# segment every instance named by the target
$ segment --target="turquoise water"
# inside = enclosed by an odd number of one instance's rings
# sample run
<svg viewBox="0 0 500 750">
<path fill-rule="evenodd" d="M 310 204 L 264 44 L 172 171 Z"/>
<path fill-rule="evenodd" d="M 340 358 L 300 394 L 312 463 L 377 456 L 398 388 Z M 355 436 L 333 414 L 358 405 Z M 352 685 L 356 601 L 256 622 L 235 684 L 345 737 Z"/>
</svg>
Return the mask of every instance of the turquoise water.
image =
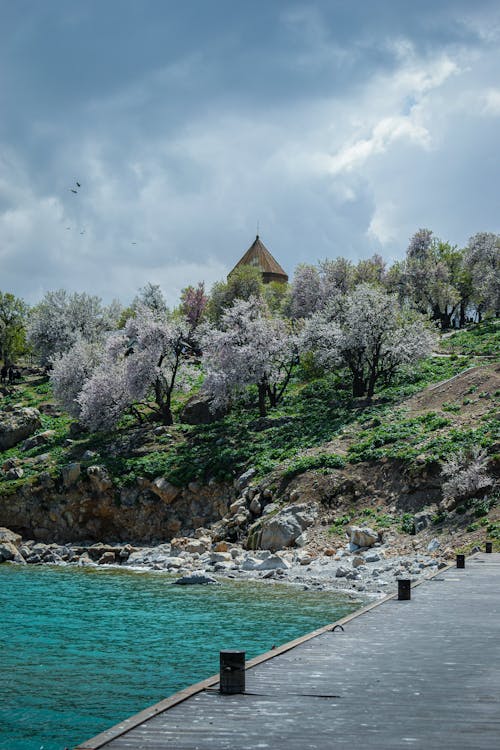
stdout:
<svg viewBox="0 0 500 750">
<path fill-rule="evenodd" d="M 0 682 L 0 749 L 9 750 L 61 750 L 69 748 L 184 687 L 217 672 L 220 648 L 244 648 L 249 658 L 341 617 L 360 605 L 349 599 L 332 593 L 304 591 L 286 586 L 233 581 L 220 586 L 174 587 L 165 575 L 116 570 L 0 565 Z"/>
</svg>

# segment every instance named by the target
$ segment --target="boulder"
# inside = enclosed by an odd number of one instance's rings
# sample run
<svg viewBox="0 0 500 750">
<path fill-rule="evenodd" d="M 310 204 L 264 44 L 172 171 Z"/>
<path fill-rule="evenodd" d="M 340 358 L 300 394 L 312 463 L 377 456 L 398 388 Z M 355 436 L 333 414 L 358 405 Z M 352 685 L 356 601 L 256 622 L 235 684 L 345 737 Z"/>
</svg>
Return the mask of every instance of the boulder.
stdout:
<svg viewBox="0 0 500 750">
<path fill-rule="evenodd" d="M 98 560 L 98 565 L 102 565 L 113 564 L 116 562 L 115 554 L 110 551 L 106 551 Z"/>
<path fill-rule="evenodd" d="M 5 561 L 12 560 L 19 554 L 18 550 L 16 546 L 10 542 L 0 542 L 0 563 Z"/>
<path fill-rule="evenodd" d="M 229 552 L 230 546 L 229 548 L 229 544 L 225 541 L 220 541 L 215 544 L 213 550 L 214 548 L 214 552 Z"/>
<path fill-rule="evenodd" d="M 10 480 L 14 480 L 22 478 L 24 474 L 24 472 L 23 468 L 19 467 L 15 467 L 6 472 L 5 477 L 5 479 Z"/>
<path fill-rule="evenodd" d="M 354 526 L 349 528 L 350 538 L 350 544 L 358 547 L 370 547 L 379 541 L 379 533 L 368 527 L 356 527 Z"/>
<path fill-rule="evenodd" d="M 209 575 L 205 573 L 195 572 L 196 573 L 189 574 L 175 580 L 172 584 L 179 585 L 220 585 L 219 581 L 217 581 L 214 577 Z"/>
<path fill-rule="evenodd" d="M 221 562 L 232 562 L 232 555 L 228 552 L 210 552 L 210 562 L 214 563 Z"/>
<path fill-rule="evenodd" d="M 207 394 L 199 393 L 188 399 L 180 414 L 180 421 L 184 423 L 193 425 L 204 424 L 208 424 L 220 420 L 224 415 L 224 410 L 220 408 L 213 410 L 211 409 L 212 399 Z"/>
<path fill-rule="evenodd" d="M 61 471 L 63 484 L 65 487 L 69 487 L 77 481 L 80 476 L 81 470 L 81 465 L 77 462 L 73 462 L 63 467 Z"/>
<path fill-rule="evenodd" d="M 162 501 L 168 504 L 172 503 L 177 497 L 181 491 L 179 487 L 177 487 L 169 482 L 163 477 L 157 477 L 152 483 L 150 488 L 153 493 L 160 497 Z"/>
<path fill-rule="evenodd" d="M 305 529 L 312 525 L 317 514 L 317 509 L 305 504 L 300 504 L 287 507 L 272 517 L 264 521 L 261 528 L 261 533 L 259 545 L 261 549 L 267 549 L 274 552 L 280 549 L 292 546 Z"/>
<path fill-rule="evenodd" d="M 261 561 L 254 558 L 250 556 L 246 556 L 241 565 L 241 570 L 246 571 L 251 571 L 256 570 L 261 563 Z"/>
<path fill-rule="evenodd" d="M 240 511 L 245 510 L 246 510 L 246 502 L 244 498 L 240 498 L 233 502 L 229 507 L 229 512 L 231 515 L 235 515 L 239 513 Z"/>
<path fill-rule="evenodd" d="M 428 527 L 432 524 L 432 514 L 426 511 L 422 511 L 414 515 L 413 522 L 414 529 L 414 533 L 417 534 L 421 531 Z"/>
<path fill-rule="evenodd" d="M 4 473 L 8 472 L 8 471 L 21 465 L 21 460 L 17 457 L 12 457 L 8 459 L 3 463 L 1 468 Z"/>
<path fill-rule="evenodd" d="M 194 553 L 202 554 L 210 549 L 211 543 L 211 539 L 208 537 L 202 537 L 198 539 L 190 539 L 185 546 L 185 550 L 189 553 L 193 554 Z"/>
<path fill-rule="evenodd" d="M 22 536 L 18 534 L 5 527 L 0 527 L 0 543 L 8 543 L 13 545 L 17 547 L 21 544 L 22 540 Z"/>
<path fill-rule="evenodd" d="M 440 543 L 438 539 L 437 538 L 433 538 L 429 543 L 427 546 L 427 551 L 432 552 L 436 551 L 440 547 Z"/>
<path fill-rule="evenodd" d="M 31 407 L 7 407 L 0 415 L 0 451 L 6 450 L 25 440 L 38 430 L 41 426 L 40 412 L 36 409 Z"/>
<path fill-rule="evenodd" d="M 242 490 L 247 486 L 256 473 L 256 469 L 252 467 L 246 471 L 235 481 L 235 485 L 237 489 Z"/>
<path fill-rule="evenodd" d="M 100 492 L 104 492 L 108 490 L 113 486 L 110 478 L 104 466 L 95 465 L 87 467 L 87 474 L 94 489 Z"/>
<path fill-rule="evenodd" d="M 307 532 L 304 532 L 299 535 L 295 541 L 295 546 L 299 547 L 303 547 L 307 545 L 309 541 L 309 538 Z"/>
<path fill-rule="evenodd" d="M 256 516 L 260 515 L 262 511 L 262 507 L 259 499 L 261 495 L 257 495 L 255 496 L 254 496 L 250 503 L 249 509 L 252 514 Z"/>
<path fill-rule="evenodd" d="M 54 430 L 47 430 L 37 434 L 30 437 L 24 441 L 21 447 L 21 450 L 26 451 L 30 450 L 33 448 L 50 443 L 56 434 Z"/>
<path fill-rule="evenodd" d="M 339 578 L 343 577 L 347 577 L 350 572 L 351 572 L 348 568 L 341 566 L 339 566 L 336 571 L 335 576 L 335 577 Z"/>
<path fill-rule="evenodd" d="M 259 563 L 258 563 L 254 569 L 267 571 L 268 570 L 288 570 L 290 567 L 290 565 L 278 555 L 270 555 Z"/>
</svg>

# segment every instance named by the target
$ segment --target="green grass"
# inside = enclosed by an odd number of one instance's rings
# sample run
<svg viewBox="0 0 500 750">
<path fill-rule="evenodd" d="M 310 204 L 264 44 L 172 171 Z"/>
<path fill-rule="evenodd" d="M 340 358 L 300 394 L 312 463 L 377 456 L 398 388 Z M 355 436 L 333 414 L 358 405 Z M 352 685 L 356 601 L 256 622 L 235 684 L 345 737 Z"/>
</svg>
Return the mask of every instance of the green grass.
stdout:
<svg viewBox="0 0 500 750">
<path fill-rule="evenodd" d="M 496 319 L 471 326 L 468 330 L 458 331 L 448 338 L 443 340 L 441 345 L 444 350 L 468 355 L 489 356 L 500 355 L 500 320 Z"/>
<path fill-rule="evenodd" d="M 118 430 L 110 434 L 82 435 L 67 447 L 71 420 L 66 414 L 59 417 L 42 416 L 43 430 L 52 429 L 56 432 L 50 444 L 22 453 L 18 446 L 2 454 L 3 460 L 15 455 L 25 459 L 48 453 L 49 459 L 45 467 L 55 473 L 87 448 L 99 454 L 90 462 L 104 464 L 117 485 L 133 483 L 137 477 L 153 478 L 160 476 L 181 487 L 192 481 L 230 481 L 251 466 L 255 467 L 258 479 L 279 468 L 286 480 L 312 469 L 328 473 L 338 470 L 347 461 L 354 462 L 376 460 L 384 456 L 411 459 L 423 451 L 429 460 L 476 441 L 488 446 L 491 442 L 491 425 L 483 423 L 476 430 L 454 434 L 448 418 L 433 412 L 409 419 L 399 407 L 403 400 L 429 385 L 449 378 L 470 366 L 472 359 L 467 356 L 455 358 L 429 358 L 419 363 L 388 386 L 380 388 L 371 404 L 352 398 L 348 373 L 321 375 L 310 369 L 295 378 L 278 409 L 272 410 L 264 423 L 257 418 L 257 395 L 255 390 L 249 390 L 244 401 L 236 405 L 230 414 L 214 424 L 194 426 L 176 424 L 151 440 L 151 449 L 147 452 L 127 449 L 127 440 L 137 427 L 132 418 L 124 418 Z M 35 384 L 20 384 L 3 402 L 37 406 L 51 399 L 49 382 L 41 380 Z M 321 447 L 343 435 L 353 443 L 346 459 Z M 24 480 L 0 480 L 0 494 L 11 492 L 15 482 L 29 481 L 42 469 L 25 467 Z M 185 397 L 176 399 L 176 410 L 180 409 Z"/>
</svg>

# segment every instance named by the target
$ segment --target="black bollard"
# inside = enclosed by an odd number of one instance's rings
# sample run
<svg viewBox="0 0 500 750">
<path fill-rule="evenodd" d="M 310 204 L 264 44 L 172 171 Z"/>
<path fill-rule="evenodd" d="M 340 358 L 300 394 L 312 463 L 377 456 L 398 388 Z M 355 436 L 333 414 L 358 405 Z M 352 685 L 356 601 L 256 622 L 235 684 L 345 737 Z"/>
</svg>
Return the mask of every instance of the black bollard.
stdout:
<svg viewBox="0 0 500 750">
<path fill-rule="evenodd" d="M 398 601 L 407 600 L 411 600 L 411 583 L 410 579 L 398 579 Z"/>
<path fill-rule="evenodd" d="M 492 553 L 492 543 L 491 541 L 487 541 L 485 545 L 485 552 L 488 553 Z"/>
<path fill-rule="evenodd" d="M 245 651 L 235 650 L 220 650 L 220 692 L 223 694 L 236 694 L 245 692 Z"/>
<path fill-rule="evenodd" d="M 465 555 L 463 554 L 457 554 L 456 557 L 456 567 L 460 569 L 466 568 L 465 567 Z"/>
</svg>

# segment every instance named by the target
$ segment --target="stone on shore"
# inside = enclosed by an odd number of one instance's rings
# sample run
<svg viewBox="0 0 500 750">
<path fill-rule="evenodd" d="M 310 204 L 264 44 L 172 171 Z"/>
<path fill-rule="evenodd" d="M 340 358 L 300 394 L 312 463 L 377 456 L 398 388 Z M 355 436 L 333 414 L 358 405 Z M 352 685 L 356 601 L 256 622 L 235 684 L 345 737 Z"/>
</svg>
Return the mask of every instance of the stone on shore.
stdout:
<svg viewBox="0 0 500 750">
<path fill-rule="evenodd" d="M 179 585 L 220 585 L 219 581 L 212 576 L 208 574 L 204 573 L 192 573 L 175 580 L 172 584 Z"/>
<path fill-rule="evenodd" d="M 22 537 L 18 534 L 5 527 L 0 527 L 0 543 L 9 543 L 18 547 L 22 541 Z"/>
<path fill-rule="evenodd" d="M 271 555 L 266 558 L 256 565 L 257 566 L 253 569 L 266 571 L 271 570 L 288 570 L 290 567 L 289 563 L 277 555 Z"/>
<path fill-rule="evenodd" d="M 110 551 L 106 551 L 108 552 L 104 552 L 102 556 L 98 559 L 98 565 L 103 565 L 114 564 L 116 561 L 115 554 Z"/>
<path fill-rule="evenodd" d="M 292 546 L 305 529 L 312 525 L 317 514 L 317 509 L 305 504 L 299 504 L 285 508 L 274 516 L 264 521 L 261 528 L 261 534 L 259 548 L 274 551 Z"/>
<path fill-rule="evenodd" d="M 356 545 L 356 547 L 370 547 L 379 541 L 379 533 L 368 527 L 359 527 L 353 526 L 349 529 L 351 545 Z"/>
<path fill-rule="evenodd" d="M 9 542 L 0 542 L 0 563 L 3 562 L 13 560 L 19 553 L 18 548 L 13 544 Z"/>
</svg>

